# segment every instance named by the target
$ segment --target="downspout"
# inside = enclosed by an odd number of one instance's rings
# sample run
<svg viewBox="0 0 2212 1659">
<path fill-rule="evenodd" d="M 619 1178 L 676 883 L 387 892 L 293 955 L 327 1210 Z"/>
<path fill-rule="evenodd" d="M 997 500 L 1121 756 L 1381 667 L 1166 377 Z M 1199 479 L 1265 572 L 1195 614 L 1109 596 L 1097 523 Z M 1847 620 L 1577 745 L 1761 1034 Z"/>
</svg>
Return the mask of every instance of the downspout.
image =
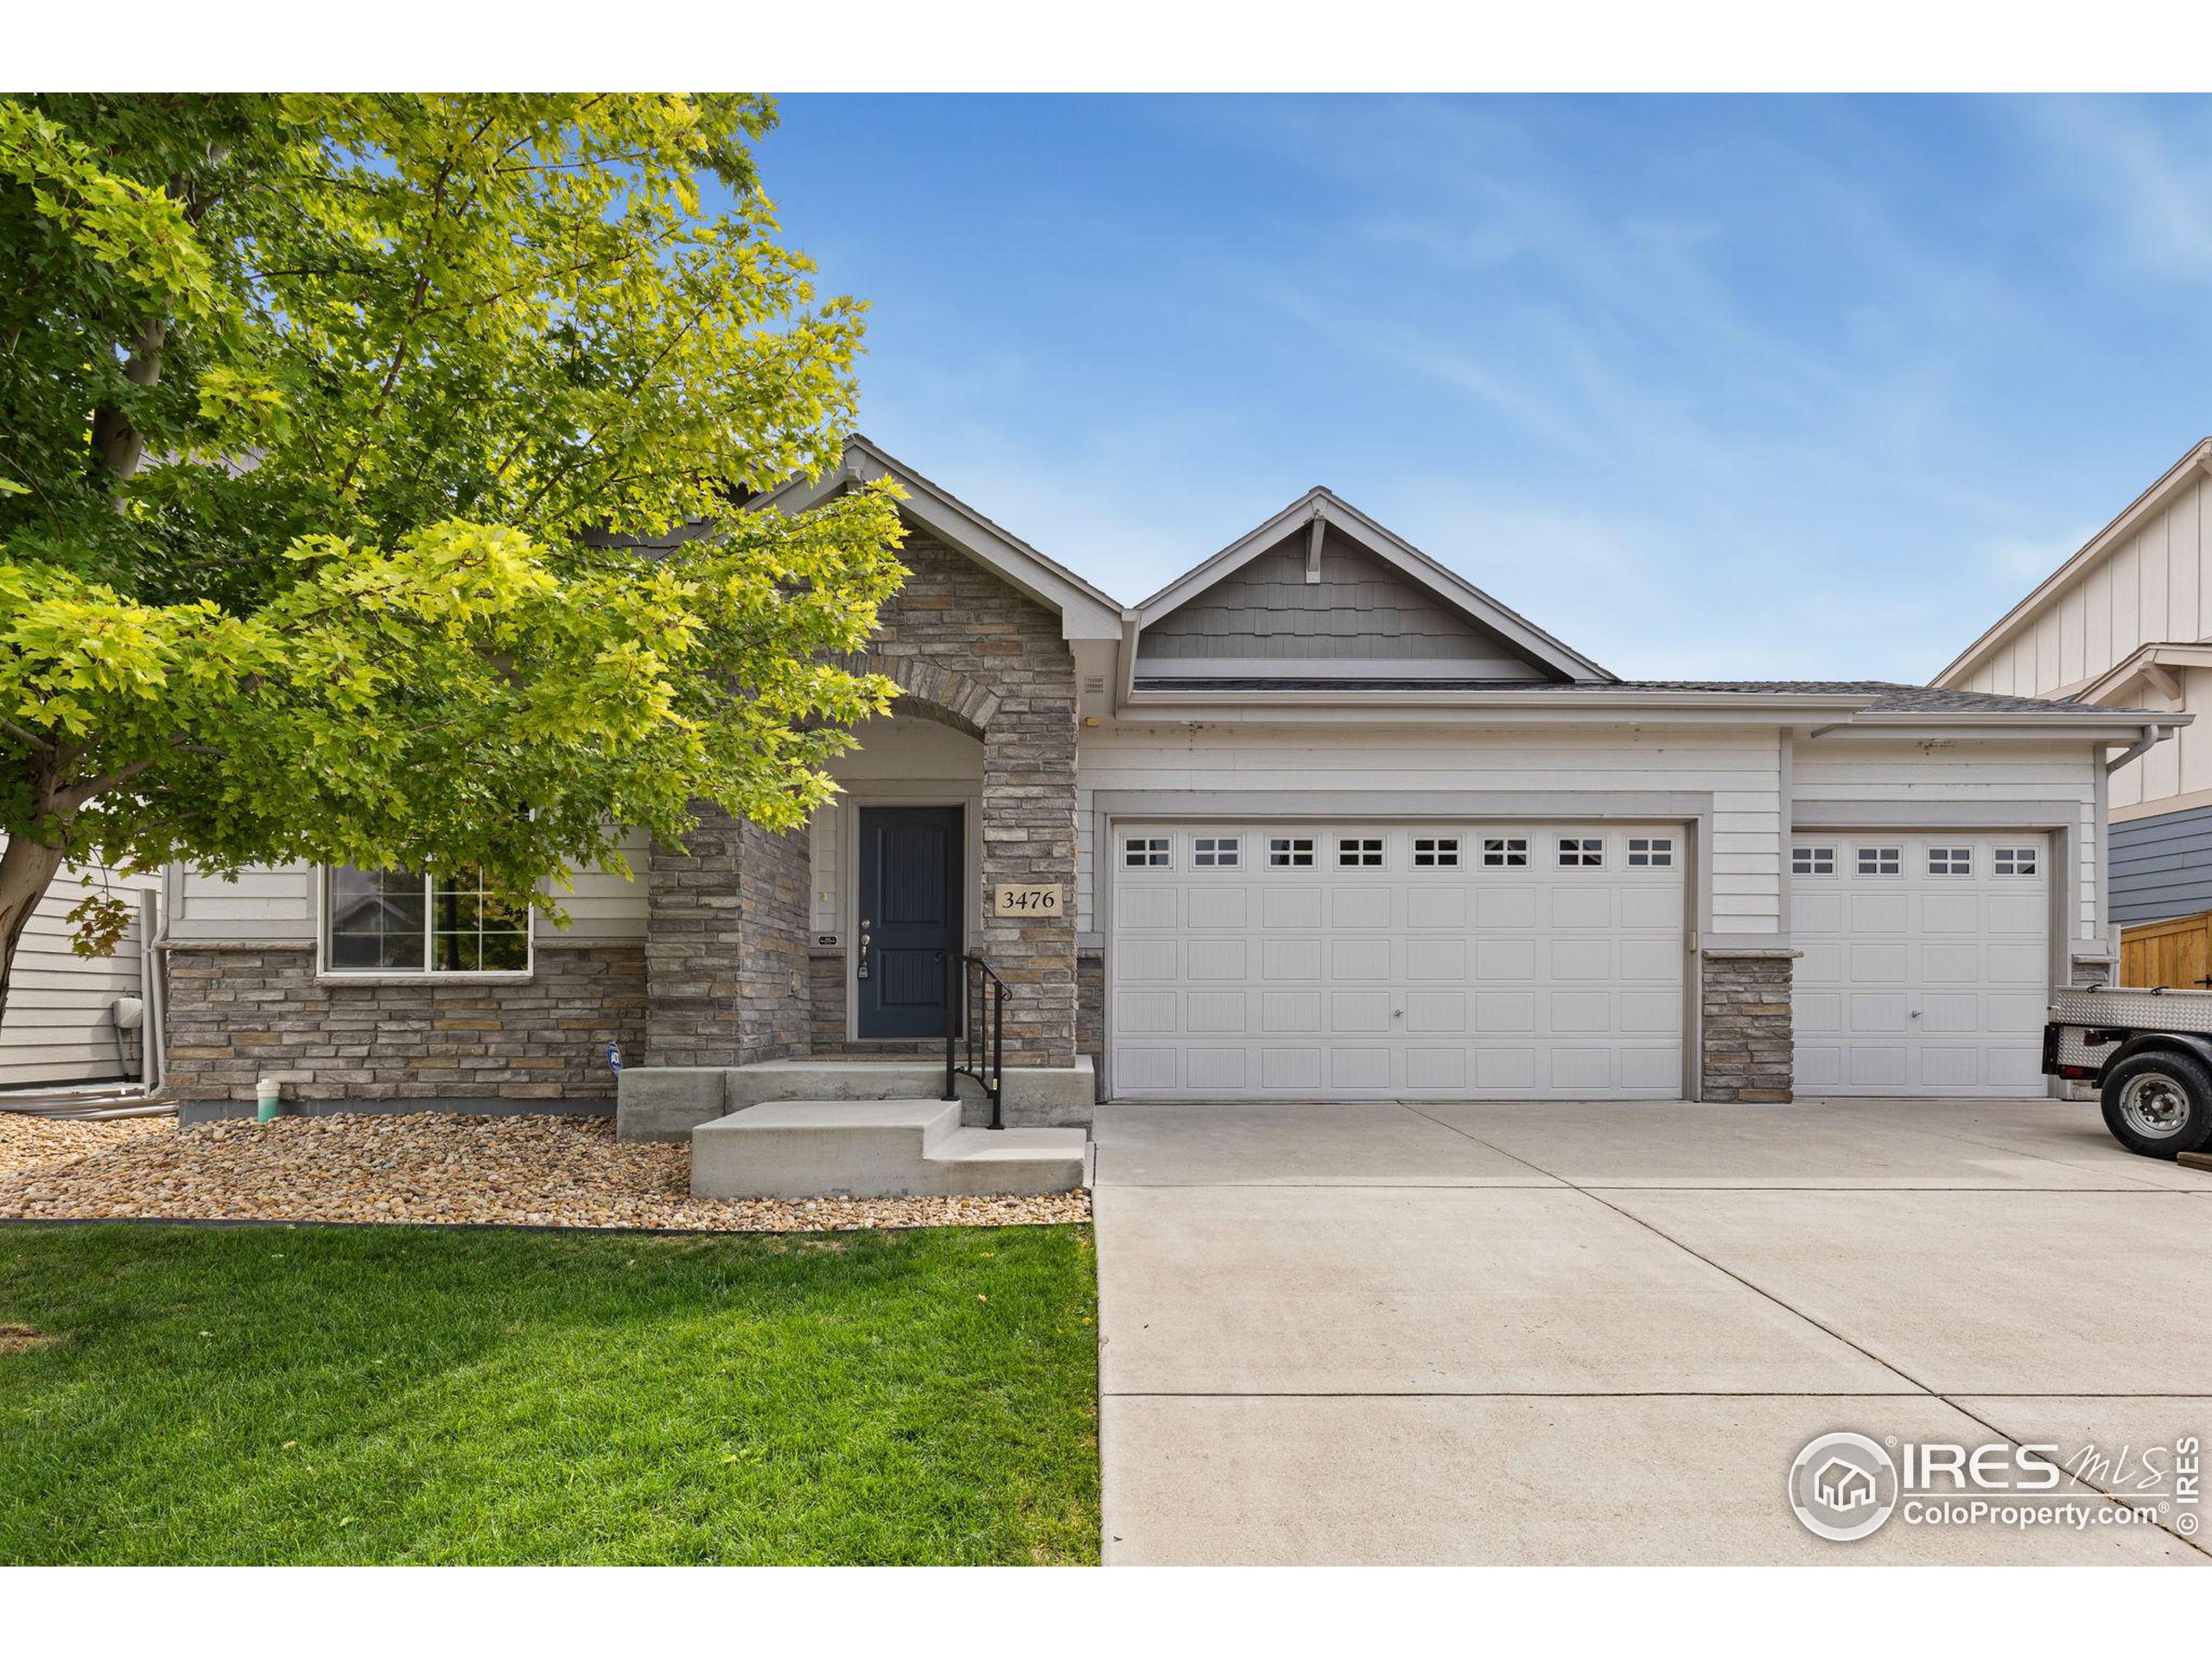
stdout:
<svg viewBox="0 0 2212 1659">
<path fill-rule="evenodd" d="M 141 959 L 142 983 L 146 1010 L 142 1067 L 143 1088 L 149 1096 L 159 1091 L 165 1080 L 166 1052 L 166 992 L 167 909 L 162 891 L 148 891 L 142 895 Z"/>
<path fill-rule="evenodd" d="M 2105 769 L 2108 775 L 2145 753 L 2158 743 L 2173 735 L 2174 729 L 2152 721 L 2144 728 L 2145 735 L 2115 757 L 2107 760 Z"/>
</svg>

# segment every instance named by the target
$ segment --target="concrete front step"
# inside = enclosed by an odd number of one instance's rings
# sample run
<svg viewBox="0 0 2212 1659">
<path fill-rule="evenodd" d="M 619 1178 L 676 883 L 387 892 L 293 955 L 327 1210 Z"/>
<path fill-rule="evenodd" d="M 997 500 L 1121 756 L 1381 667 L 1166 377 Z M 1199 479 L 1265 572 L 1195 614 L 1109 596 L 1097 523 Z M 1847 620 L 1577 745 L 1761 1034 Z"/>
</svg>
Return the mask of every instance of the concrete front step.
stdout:
<svg viewBox="0 0 2212 1659">
<path fill-rule="evenodd" d="M 624 1141 L 679 1141 L 688 1137 L 695 1128 L 754 1104 L 788 1101 L 933 1100 L 944 1091 L 942 1057 L 875 1059 L 823 1057 L 762 1062 L 735 1067 L 631 1067 L 620 1076 L 617 1109 L 618 1135 Z M 1089 1057 L 1082 1055 L 1072 1067 L 1012 1067 L 1006 1074 L 1004 1117 L 1016 1125 L 1089 1126 L 1096 1099 L 1097 1082 Z M 988 1122 L 988 1109 L 978 1084 L 963 1074 L 956 1080 L 970 1126 Z"/>
<path fill-rule="evenodd" d="M 929 1099 L 789 1100 L 758 1103 L 700 1125 L 692 1130 L 691 1185 L 694 1196 L 720 1198 L 886 1197 L 1002 1193 L 1027 1195 L 1070 1191 L 1084 1183 L 1086 1134 L 1081 1129 L 1032 1128 L 996 1131 L 962 1128 L 959 1104 Z"/>
</svg>

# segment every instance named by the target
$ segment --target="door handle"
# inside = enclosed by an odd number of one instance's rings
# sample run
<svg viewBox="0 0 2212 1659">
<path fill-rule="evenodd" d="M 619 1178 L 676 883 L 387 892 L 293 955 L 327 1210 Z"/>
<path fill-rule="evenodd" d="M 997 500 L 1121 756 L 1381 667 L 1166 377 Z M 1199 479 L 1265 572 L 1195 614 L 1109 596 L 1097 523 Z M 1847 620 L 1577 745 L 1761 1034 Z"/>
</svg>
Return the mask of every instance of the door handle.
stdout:
<svg viewBox="0 0 2212 1659">
<path fill-rule="evenodd" d="M 864 919 L 859 942 L 856 971 L 856 978 L 864 981 L 870 977 L 869 956 L 871 937 L 868 929 L 873 925 L 870 921 Z"/>
</svg>

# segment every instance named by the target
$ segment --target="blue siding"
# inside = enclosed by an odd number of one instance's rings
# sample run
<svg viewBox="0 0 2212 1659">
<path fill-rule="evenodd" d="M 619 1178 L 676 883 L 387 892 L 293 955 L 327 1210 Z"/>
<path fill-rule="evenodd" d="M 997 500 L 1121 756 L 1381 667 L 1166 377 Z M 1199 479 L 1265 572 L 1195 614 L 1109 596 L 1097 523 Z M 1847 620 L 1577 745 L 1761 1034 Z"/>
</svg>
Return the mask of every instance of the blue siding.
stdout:
<svg viewBox="0 0 2212 1659">
<path fill-rule="evenodd" d="M 2212 909 L 2212 806 L 2110 824 L 2109 842 L 2109 895 L 2113 921 L 2124 925 L 2164 920 Z"/>
</svg>

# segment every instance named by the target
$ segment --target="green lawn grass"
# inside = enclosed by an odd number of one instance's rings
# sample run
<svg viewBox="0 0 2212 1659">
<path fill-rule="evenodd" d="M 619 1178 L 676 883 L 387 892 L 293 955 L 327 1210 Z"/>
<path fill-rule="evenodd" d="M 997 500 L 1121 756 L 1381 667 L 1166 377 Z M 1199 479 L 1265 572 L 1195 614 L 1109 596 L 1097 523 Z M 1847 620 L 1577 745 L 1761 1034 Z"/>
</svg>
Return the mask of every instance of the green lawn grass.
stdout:
<svg viewBox="0 0 2212 1659">
<path fill-rule="evenodd" d="M 43 1228 L 0 1227 L 0 1321 L 57 1339 L 0 1352 L 0 1562 L 1088 1562 L 1098 1546 L 1095 1281 L 1088 1228 L 944 1229 L 870 1234 L 662 1237 L 409 1229 Z"/>
</svg>

